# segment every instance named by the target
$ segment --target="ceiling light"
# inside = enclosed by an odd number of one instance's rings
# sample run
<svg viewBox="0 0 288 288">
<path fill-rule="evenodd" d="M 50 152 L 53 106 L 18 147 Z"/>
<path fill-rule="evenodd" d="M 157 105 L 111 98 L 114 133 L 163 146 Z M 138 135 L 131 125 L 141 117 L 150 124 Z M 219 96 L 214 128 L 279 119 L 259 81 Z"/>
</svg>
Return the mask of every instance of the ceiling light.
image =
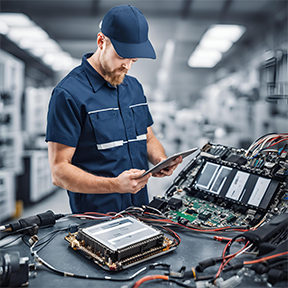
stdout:
<svg viewBox="0 0 288 288">
<path fill-rule="evenodd" d="M 188 65 L 192 68 L 213 68 L 218 62 L 213 59 L 209 59 L 201 58 L 191 57 L 190 59 L 189 57 Z"/>
<path fill-rule="evenodd" d="M 60 52 L 58 53 L 46 53 L 42 58 L 45 63 L 49 65 L 53 65 L 56 62 L 71 63 L 73 61 L 69 53 L 64 52 Z"/>
<path fill-rule="evenodd" d="M 200 67 L 211 68 L 215 66 L 222 58 L 222 54 L 229 50 L 234 43 L 243 35 L 246 30 L 245 26 L 234 25 L 223 24 L 219 25 L 213 25 L 209 27 L 209 28 L 203 36 L 199 44 L 194 51 L 190 56 L 188 60 L 188 65 L 191 67 Z"/>
<path fill-rule="evenodd" d="M 210 38 L 223 39 L 227 39 L 233 42 L 235 42 L 243 35 L 246 30 L 247 29 L 243 26 L 235 25 L 230 25 L 222 24 L 220 25 L 212 25 L 204 35 L 206 37 Z"/>
<path fill-rule="evenodd" d="M 55 61 L 57 62 L 53 63 L 52 68 L 54 71 L 66 70 L 70 70 L 73 67 L 75 66 L 75 59 L 73 60 L 74 59 L 70 57 L 68 58 L 63 58 L 59 61 Z"/>
<path fill-rule="evenodd" d="M 211 68 L 215 66 L 221 59 L 222 58 L 222 54 L 218 51 L 216 50 L 212 50 L 202 49 L 198 46 L 196 50 L 192 53 L 188 61 L 188 64 L 189 66 L 194 68 L 195 67 Z"/>
<path fill-rule="evenodd" d="M 63 52 L 61 48 L 57 42 L 49 37 L 49 35 L 40 27 L 33 22 L 27 15 L 20 13 L 0 13 L 0 34 L 5 35 L 13 42 L 17 45 L 22 49 L 39 58 L 41 57 L 44 63 L 49 66 L 54 70 L 70 69 L 73 64 L 73 60 L 70 54 Z"/>
<path fill-rule="evenodd" d="M 230 49 L 233 44 L 234 43 L 229 40 L 225 39 L 218 39 L 203 37 L 200 42 L 199 45 L 200 47 L 208 49 L 214 49 L 224 53 Z"/>
<path fill-rule="evenodd" d="M 7 25 L 11 27 L 16 26 L 22 26 L 20 27 L 27 26 L 31 26 L 35 25 L 33 21 L 31 21 L 29 17 L 27 15 L 20 13 L 0 13 L 1 22 L 2 21 L 6 23 L 6 25 Z"/>
<path fill-rule="evenodd" d="M 0 34 L 5 35 L 8 33 L 9 29 L 9 28 L 5 22 L 1 21 L 0 22 Z"/>
<path fill-rule="evenodd" d="M 19 45 L 22 49 L 26 49 L 39 48 L 45 49 L 46 51 L 50 50 L 48 51 L 54 50 L 54 51 L 58 50 L 62 50 L 61 49 L 59 45 L 56 41 L 49 38 L 41 41 L 38 41 L 38 39 L 29 39 L 25 38 L 25 39 L 20 40 Z"/>
<path fill-rule="evenodd" d="M 218 51 L 216 50 L 202 49 L 198 46 L 196 50 L 193 52 L 193 56 L 195 57 L 202 58 L 214 59 L 219 61 L 222 57 L 222 54 Z"/>
<path fill-rule="evenodd" d="M 211 59 L 199 58 L 191 57 L 188 62 L 189 67 L 194 68 L 212 68 L 216 66 L 216 64 L 220 61 L 213 60 L 215 59 Z"/>
<path fill-rule="evenodd" d="M 37 48 L 28 49 L 28 51 L 32 54 L 37 57 L 40 57 L 44 55 L 45 54 L 45 50 L 43 48 L 39 48 L 35 47 Z"/>
<path fill-rule="evenodd" d="M 220 60 L 219 61 L 215 59 L 211 58 L 202 58 L 191 56 L 188 61 L 188 65 L 192 68 L 213 68 Z"/>
<path fill-rule="evenodd" d="M 18 42 L 23 39 L 32 39 L 43 40 L 48 38 L 48 35 L 44 30 L 37 26 L 33 27 L 17 28 L 11 28 L 7 35 L 12 41 L 17 42 Z"/>
</svg>

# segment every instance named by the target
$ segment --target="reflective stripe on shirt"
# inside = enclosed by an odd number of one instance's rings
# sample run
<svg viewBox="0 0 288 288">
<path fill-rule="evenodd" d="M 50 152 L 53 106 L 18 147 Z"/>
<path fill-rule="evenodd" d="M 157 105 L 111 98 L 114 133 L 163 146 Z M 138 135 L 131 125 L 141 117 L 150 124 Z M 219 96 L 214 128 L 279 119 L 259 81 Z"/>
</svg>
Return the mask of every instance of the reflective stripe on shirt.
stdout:
<svg viewBox="0 0 288 288">
<path fill-rule="evenodd" d="M 136 139 L 131 139 L 127 141 L 119 140 L 120 141 L 115 141 L 101 144 L 97 144 L 98 151 L 99 150 L 103 150 L 110 149 L 116 147 L 123 146 L 123 144 L 125 144 L 129 142 L 139 141 L 146 140 L 147 138 L 146 134 L 141 134 L 143 135 L 138 135 Z"/>
</svg>

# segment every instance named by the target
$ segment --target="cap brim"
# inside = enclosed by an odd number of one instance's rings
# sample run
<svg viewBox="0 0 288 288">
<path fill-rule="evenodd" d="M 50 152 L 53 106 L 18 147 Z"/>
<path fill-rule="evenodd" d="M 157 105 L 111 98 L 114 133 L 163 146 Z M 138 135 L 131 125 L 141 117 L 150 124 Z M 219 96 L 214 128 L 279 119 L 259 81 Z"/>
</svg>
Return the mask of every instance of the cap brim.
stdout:
<svg viewBox="0 0 288 288">
<path fill-rule="evenodd" d="M 118 55 L 124 58 L 147 58 L 156 59 L 156 54 L 154 49 L 150 41 L 148 40 L 145 42 L 139 44 L 129 43 L 123 43 L 111 38 L 109 38 L 112 43 L 114 48 Z"/>
</svg>

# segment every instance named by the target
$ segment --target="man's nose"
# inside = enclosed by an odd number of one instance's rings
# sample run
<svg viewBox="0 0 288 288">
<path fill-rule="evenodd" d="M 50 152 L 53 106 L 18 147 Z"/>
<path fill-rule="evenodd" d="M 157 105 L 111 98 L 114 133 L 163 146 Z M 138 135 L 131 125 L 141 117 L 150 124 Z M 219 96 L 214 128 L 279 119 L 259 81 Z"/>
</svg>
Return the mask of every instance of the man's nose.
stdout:
<svg viewBox="0 0 288 288">
<path fill-rule="evenodd" d="M 122 67 L 128 70 L 130 70 L 130 69 L 133 63 L 133 59 L 127 59 L 129 58 L 125 59 L 125 60 L 122 66 L 124 66 Z"/>
</svg>

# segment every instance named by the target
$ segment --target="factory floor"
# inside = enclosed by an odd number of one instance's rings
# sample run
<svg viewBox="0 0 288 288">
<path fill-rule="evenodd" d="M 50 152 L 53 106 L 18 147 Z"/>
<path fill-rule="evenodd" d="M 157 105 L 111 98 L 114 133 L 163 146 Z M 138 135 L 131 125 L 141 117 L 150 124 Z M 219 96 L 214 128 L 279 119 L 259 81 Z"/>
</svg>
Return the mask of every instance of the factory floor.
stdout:
<svg viewBox="0 0 288 288">
<path fill-rule="evenodd" d="M 51 194 L 40 201 L 34 204 L 24 208 L 21 214 L 21 218 L 45 212 L 48 210 L 52 210 L 55 214 L 60 213 L 64 214 L 71 213 L 68 196 L 66 190 L 60 188 L 58 189 L 57 189 Z"/>
</svg>

